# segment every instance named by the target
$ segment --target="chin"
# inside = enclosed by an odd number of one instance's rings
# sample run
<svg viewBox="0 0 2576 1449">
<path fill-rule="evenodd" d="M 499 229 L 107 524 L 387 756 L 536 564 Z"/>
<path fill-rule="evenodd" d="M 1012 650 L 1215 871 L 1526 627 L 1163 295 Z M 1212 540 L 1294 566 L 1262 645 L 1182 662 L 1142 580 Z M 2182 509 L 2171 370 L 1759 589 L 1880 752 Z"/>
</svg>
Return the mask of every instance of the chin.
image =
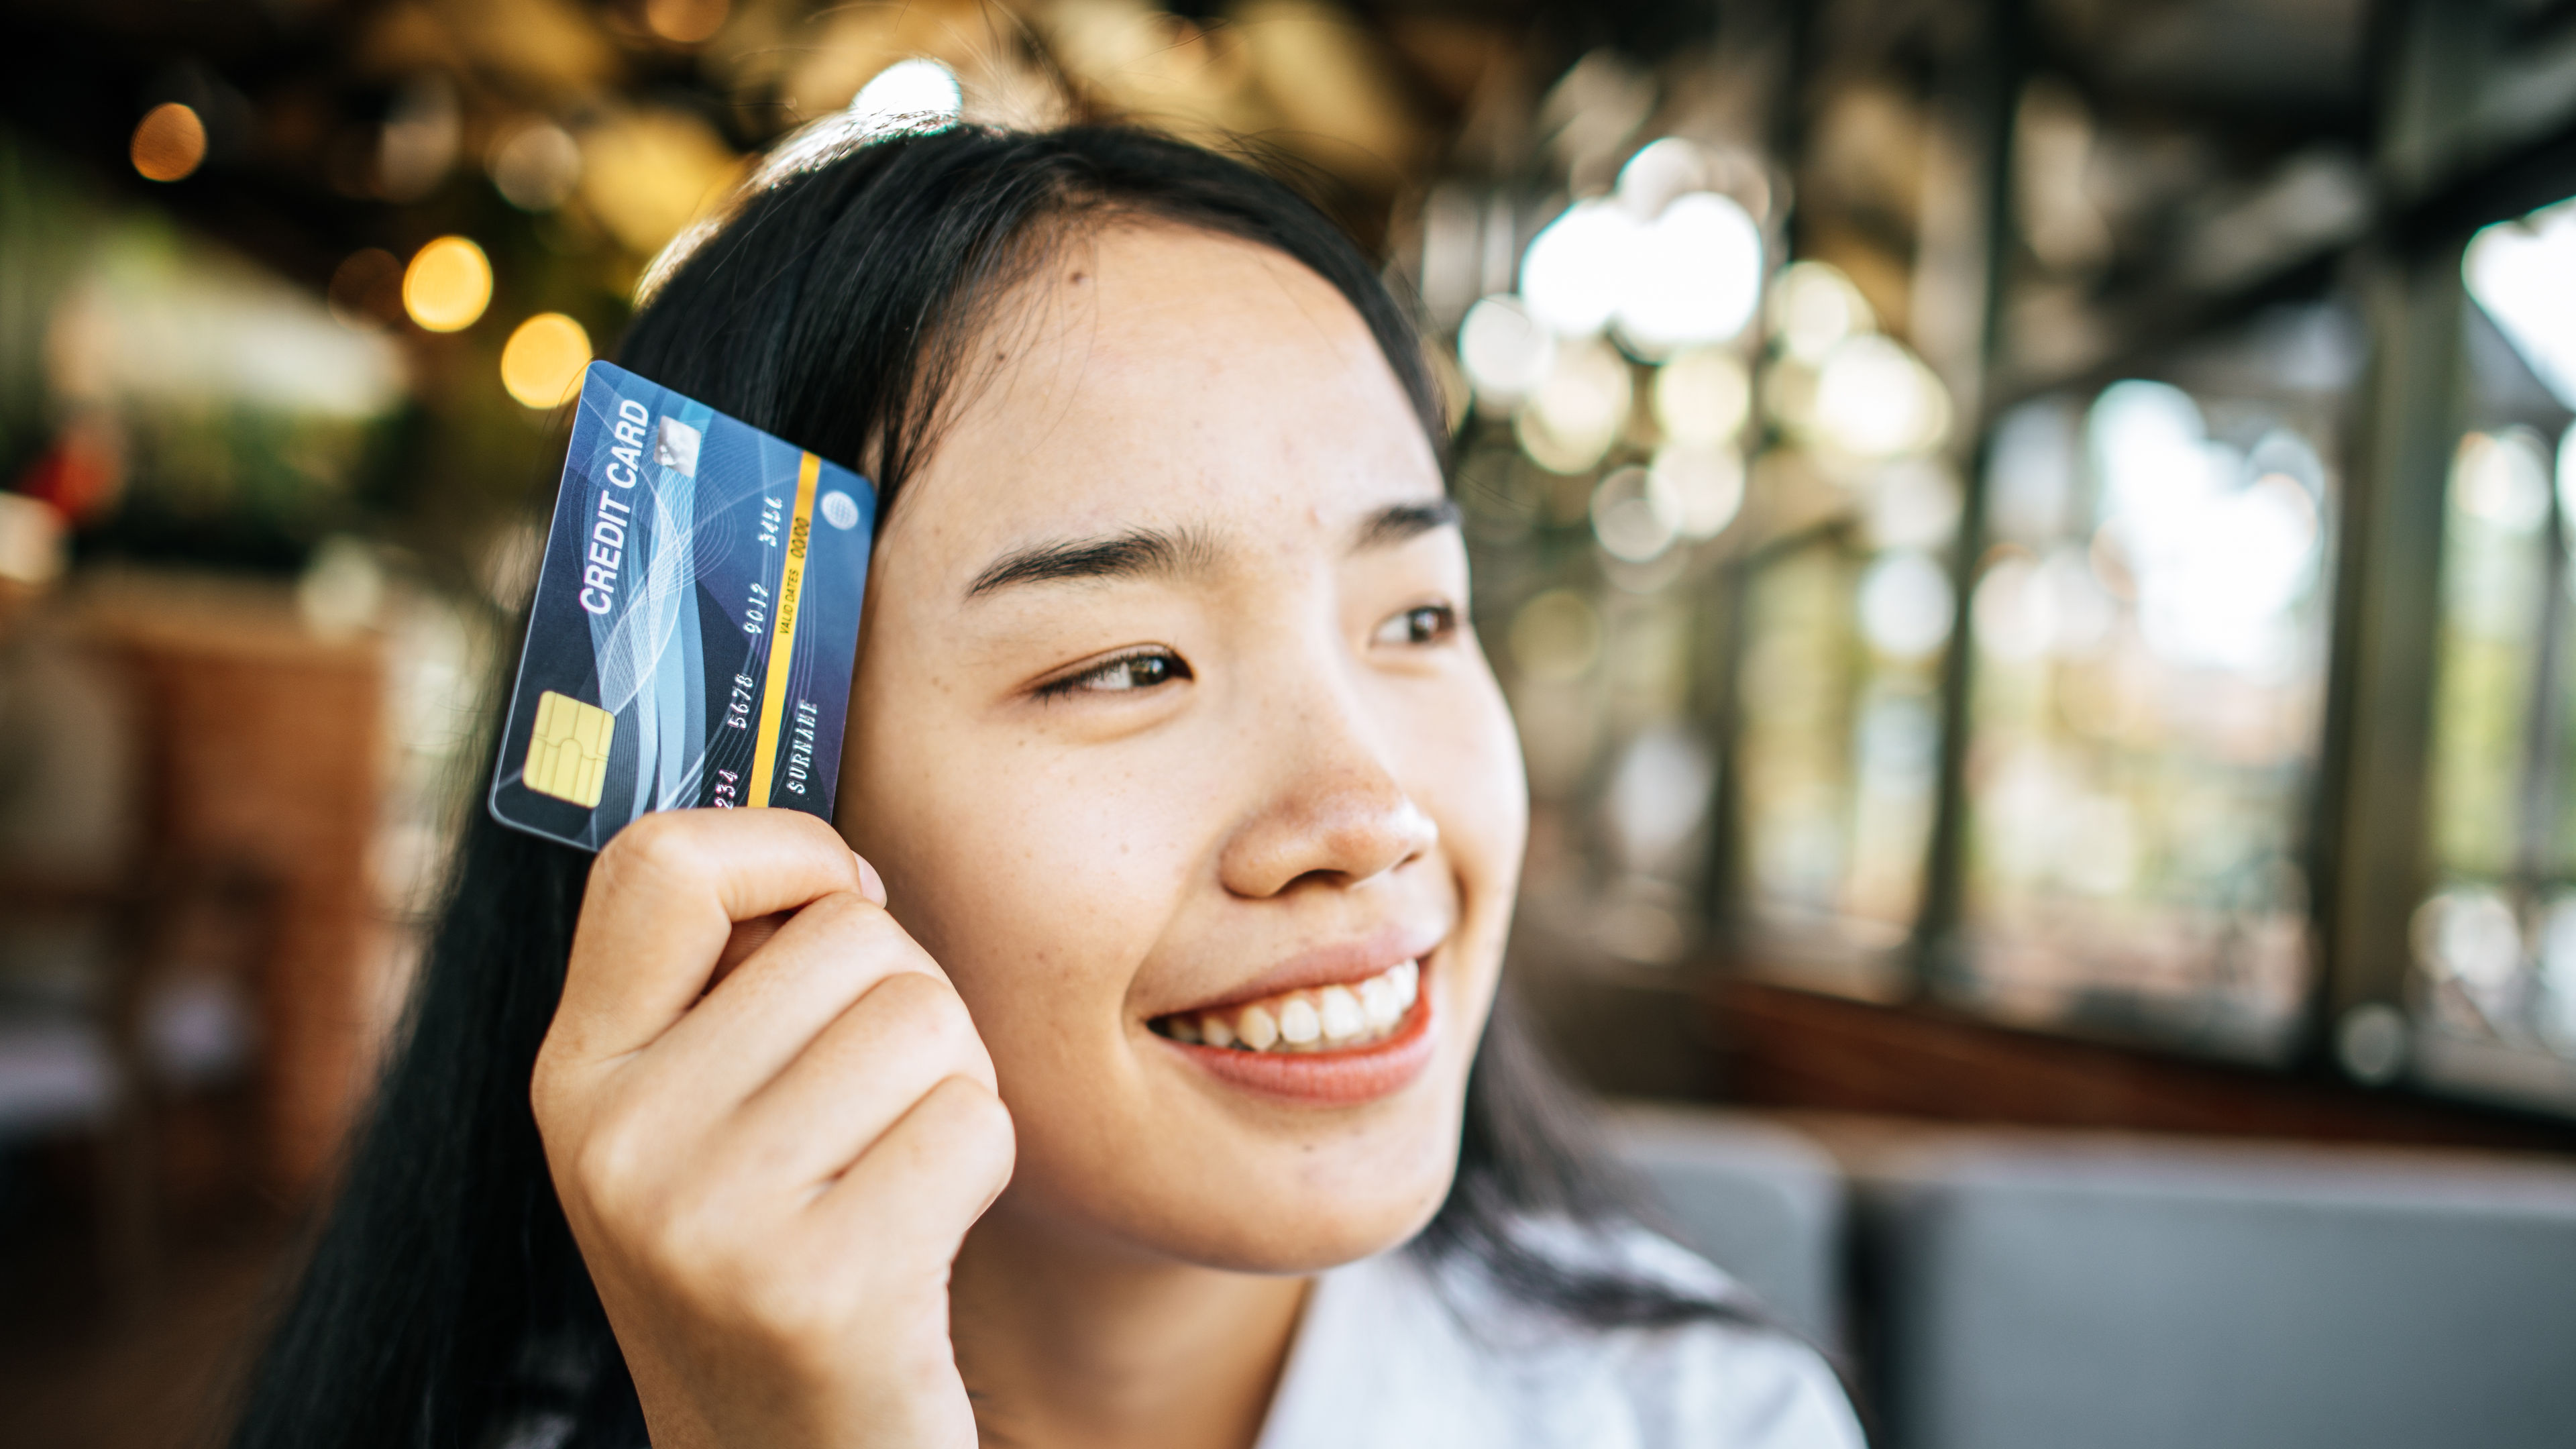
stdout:
<svg viewBox="0 0 2576 1449">
<path fill-rule="evenodd" d="M 1304 1275 L 1379 1254 L 1411 1240 L 1439 1210 L 1455 1173 L 1464 1080 L 1452 1083 L 1417 1082 L 1413 1102 L 1383 1104 L 1360 1121 L 1246 1124 L 1189 1111 L 1162 1118 L 1151 1129 L 1090 1136 L 1090 1151 L 1051 1152 L 1037 1123 L 1024 1125 L 1018 1174 L 996 1210 L 1026 1226 L 1129 1256 L 1243 1273 Z"/>
<path fill-rule="evenodd" d="M 1266 1194 L 1256 1203 L 1249 1193 L 1197 1225 L 1198 1231 L 1177 1231 L 1163 1246 L 1164 1255 L 1201 1266 L 1244 1273 L 1300 1275 L 1323 1271 L 1398 1248 L 1418 1234 L 1438 1211 L 1451 1182 L 1454 1151 L 1442 1154 L 1441 1169 L 1390 1193 L 1384 1183 L 1367 1193 Z"/>
</svg>

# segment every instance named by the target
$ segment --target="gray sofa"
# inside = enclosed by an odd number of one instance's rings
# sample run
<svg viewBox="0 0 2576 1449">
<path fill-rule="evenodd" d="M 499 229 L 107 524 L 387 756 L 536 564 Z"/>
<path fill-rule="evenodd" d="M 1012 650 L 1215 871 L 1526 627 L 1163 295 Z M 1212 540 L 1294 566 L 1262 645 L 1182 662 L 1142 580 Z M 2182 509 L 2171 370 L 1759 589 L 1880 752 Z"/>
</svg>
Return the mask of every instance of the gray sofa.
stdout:
<svg viewBox="0 0 2576 1449">
<path fill-rule="evenodd" d="M 2576 1444 L 2576 1163 L 2443 1153 L 2197 1143 L 2075 1134 L 1933 1132 L 1859 1139 L 1732 1113 L 1658 1107 L 1615 1112 L 1615 1140 L 1663 1199 L 1673 1229 L 1772 1302 L 1782 1318 L 1827 1345 L 1853 1345 L 1874 1399 L 1882 1438 L 1896 1449 L 2424 1449 L 2568 1449 Z"/>
</svg>

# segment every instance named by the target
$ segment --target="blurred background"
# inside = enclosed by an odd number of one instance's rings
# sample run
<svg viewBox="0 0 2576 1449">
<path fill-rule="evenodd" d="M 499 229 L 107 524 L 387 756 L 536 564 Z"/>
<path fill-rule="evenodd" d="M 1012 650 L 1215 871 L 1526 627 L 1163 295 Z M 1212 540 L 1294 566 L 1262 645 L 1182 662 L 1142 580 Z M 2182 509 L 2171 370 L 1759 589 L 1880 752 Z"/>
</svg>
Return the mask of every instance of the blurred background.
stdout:
<svg viewBox="0 0 2576 1449">
<path fill-rule="evenodd" d="M 846 110 L 1029 124 L 1099 116 L 1255 143 L 1369 245 L 1420 316 L 1451 406 L 1481 631 L 1520 721 L 1536 804 L 1514 979 L 1563 1057 L 1626 1107 L 1620 1138 L 1701 1244 L 1855 1363 L 1889 1443 L 2566 1444 L 2576 1431 L 2576 4 L 2553 0 L 1179 0 L 12 0 L 0 14 L 0 1418 L 25 1445 L 178 1443 L 215 1412 L 395 1024 L 550 508 L 567 386 L 617 339 L 649 264 L 794 127 Z"/>
</svg>

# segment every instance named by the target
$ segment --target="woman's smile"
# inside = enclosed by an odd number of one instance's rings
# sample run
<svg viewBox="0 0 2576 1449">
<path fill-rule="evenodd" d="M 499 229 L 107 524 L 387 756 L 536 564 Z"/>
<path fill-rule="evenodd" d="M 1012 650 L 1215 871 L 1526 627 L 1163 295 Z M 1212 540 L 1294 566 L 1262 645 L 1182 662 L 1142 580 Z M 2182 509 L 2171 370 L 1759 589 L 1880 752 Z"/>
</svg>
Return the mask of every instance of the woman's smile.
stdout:
<svg viewBox="0 0 2576 1449">
<path fill-rule="evenodd" d="M 1438 1043 L 1437 990 L 1419 990 L 1420 964 L 1408 960 L 1354 988 L 1338 985 L 1265 999 L 1234 1010 L 1197 1014 L 1194 1027 L 1205 1035 L 1197 1042 L 1188 1041 L 1178 1018 L 1160 1020 L 1159 1045 L 1218 1083 L 1269 1097 L 1324 1106 L 1354 1105 L 1390 1096 L 1414 1082 L 1433 1061 Z"/>
<path fill-rule="evenodd" d="M 1445 924 L 1436 929 L 1385 928 L 1357 938 L 1297 953 L 1219 995 L 1150 1016 L 1144 1023 L 1156 1049 L 1219 1084 L 1269 1097 L 1322 1105 L 1347 1105 L 1384 1098 L 1414 1081 L 1435 1057 L 1438 946 L 1449 932 Z"/>
</svg>

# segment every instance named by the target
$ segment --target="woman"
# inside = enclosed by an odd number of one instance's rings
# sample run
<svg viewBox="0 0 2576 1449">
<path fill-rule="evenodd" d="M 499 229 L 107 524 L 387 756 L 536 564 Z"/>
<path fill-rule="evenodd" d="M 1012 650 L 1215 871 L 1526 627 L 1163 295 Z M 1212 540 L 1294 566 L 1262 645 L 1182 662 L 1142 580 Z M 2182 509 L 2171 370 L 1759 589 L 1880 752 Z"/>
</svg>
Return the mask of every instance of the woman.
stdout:
<svg viewBox="0 0 2576 1449">
<path fill-rule="evenodd" d="M 631 369 L 877 478 L 883 494 L 834 830 L 793 811 L 671 812 L 629 826 L 596 860 L 475 820 L 403 1043 L 328 1229 L 251 1392 L 241 1445 L 882 1445 L 1855 1444 L 1858 1431 L 1822 1361 L 1737 1308 L 1723 1276 L 1633 1225 L 1580 1152 L 1542 1067 L 1492 1007 L 1525 829 L 1525 782 L 1508 716 L 1465 620 L 1468 576 L 1441 470 L 1439 412 L 1414 336 L 1362 258 L 1313 208 L 1245 167 L 1173 141 L 1107 128 L 1027 135 L 960 129 L 836 147 L 803 145 L 667 274 L 624 346 Z"/>
</svg>

